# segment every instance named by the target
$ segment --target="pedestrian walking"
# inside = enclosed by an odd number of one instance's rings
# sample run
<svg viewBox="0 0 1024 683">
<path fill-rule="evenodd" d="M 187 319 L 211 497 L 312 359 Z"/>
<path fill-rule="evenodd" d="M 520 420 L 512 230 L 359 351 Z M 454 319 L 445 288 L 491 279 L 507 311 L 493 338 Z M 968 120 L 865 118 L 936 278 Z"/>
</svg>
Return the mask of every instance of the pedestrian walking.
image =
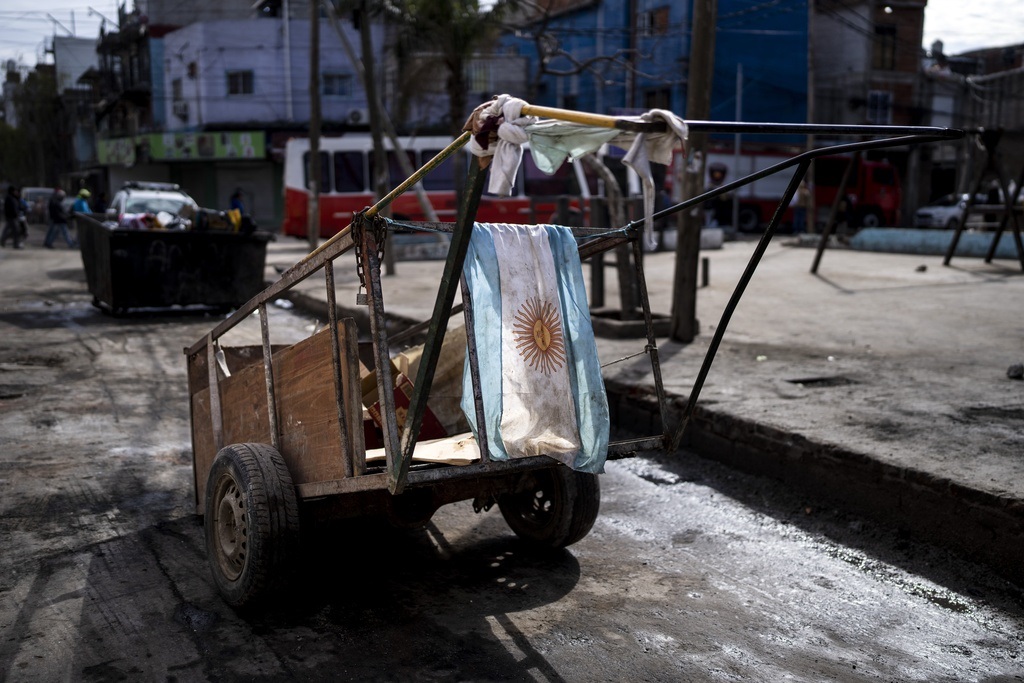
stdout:
<svg viewBox="0 0 1024 683">
<path fill-rule="evenodd" d="M 71 249 L 77 247 L 77 243 L 71 236 L 68 223 L 69 219 L 68 210 L 62 205 L 66 195 L 62 188 L 57 188 L 49 200 L 48 207 L 50 226 L 44 241 L 45 248 L 54 248 L 53 241 L 61 235 Z"/>
<path fill-rule="evenodd" d="M 72 206 L 72 212 L 75 214 L 83 213 L 87 214 L 93 212 L 88 201 L 91 195 L 90 190 L 83 188 L 79 192 Z"/>
<path fill-rule="evenodd" d="M 8 191 L 4 198 L 3 205 L 4 226 L 0 238 L 0 247 L 5 247 L 9 238 L 15 249 L 23 249 L 23 239 L 18 221 L 21 210 L 21 202 L 18 188 L 12 184 L 8 187 Z"/>
</svg>

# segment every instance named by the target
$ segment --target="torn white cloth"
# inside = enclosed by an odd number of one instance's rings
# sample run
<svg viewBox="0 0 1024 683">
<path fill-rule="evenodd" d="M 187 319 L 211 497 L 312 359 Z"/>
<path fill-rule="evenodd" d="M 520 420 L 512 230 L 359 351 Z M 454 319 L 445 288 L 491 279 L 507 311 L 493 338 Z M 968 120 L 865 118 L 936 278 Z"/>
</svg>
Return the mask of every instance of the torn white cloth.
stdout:
<svg viewBox="0 0 1024 683">
<path fill-rule="evenodd" d="M 477 156 L 493 156 L 488 191 L 499 196 L 510 196 L 522 156 L 522 145 L 529 141 L 533 160 L 542 173 L 552 174 L 568 159 L 575 160 L 589 153 L 597 152 L 605 142 L 628 151 L 622 161 L 632 168 L 641 179 L 644 205 L 644 235 L 650 238 L 653 232 L 653 216 L 656 193 L 650 163 L 671 164 L 674 147 L 685 144 L 688 134 L 687 126 L 681 118 L 666 110 L 654 109 L 632 120 L 647 122 L 663 121 L 668 129 L 664 132 L 630 132 L 552 119 L 538 121 L 536 117 L 520 115 L 525 101 L 504 94 L 497 97 L 482 110 L 479 118 L 502 121 L 497 128 L 497 143 L 483 148 L 474 137 L 470 144 L 470 151 Z"/>
<path fill-rule="evenodd" d="M 635 135 L 622 162 L 634 169 L 641 181 L 644 210 L 644 235 L 648 238 L 653 238 L 653 219 L 654 207 L 657 190 L 654 186 L 653 176 L 650 166 L 651 161 L 666 165 L 671 164 L 673 151 L 678 141 L 684 145 L 688 134 L 686 123 L 674 114 L 665 110 L 655 109 L 642 115 L 641 120 L 648 122 L 664 121 L 668 127 L 666 133 L 652 133 L 642 132 Z M 611 143 L 619 146 L 618 137 Z"/>
<path fill-rule="evenodd" d="M 497 144 L 482 147 L 474 136 L 468 148 L 476 156 L 493 156 L 489 175 L 488 192 L 500 196 L 509 196 L 514 185 L 517 172 L 523 155 L 522 147 L 529 139 L 523 127 L 537 120 L 533 116 L 521 117 L 522 106 L 528 104 L 524 100 L 504 94 L 494 99 L 480 114 L 484 119 L 500 117 L 501 122 L 497 129 Z"/>
</svg>

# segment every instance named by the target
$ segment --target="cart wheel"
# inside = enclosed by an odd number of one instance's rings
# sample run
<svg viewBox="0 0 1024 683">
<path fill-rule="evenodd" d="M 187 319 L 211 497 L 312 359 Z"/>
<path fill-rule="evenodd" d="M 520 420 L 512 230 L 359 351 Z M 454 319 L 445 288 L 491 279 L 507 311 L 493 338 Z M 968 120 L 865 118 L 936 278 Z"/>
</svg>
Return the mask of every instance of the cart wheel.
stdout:
<svg viewBox="0 0 1024 683">
<path fill-rule="evenodd" d="M 522 539 L 533 544 L 549 548 L 562 548 L 577 542 L 587 535 L 596 520 L 600 505 L 600 487 L 597 475 L 574 471 L 564 465 L 526 473 L 517 491 L 499 497 L 498 506 L 509 527 Z"/>
<path fill-rule="evenodd" d="M 205 535 L 208 557 L 216 585 L 227 603 L 235 607 L 243 607 L 263 601 L 287 580 L 289 563 L 298 552 L 299 512 L 292 480 L 282 456 L 273 448 L 262 443 L 232 444 L 220 450 L 210 470 L 205 499 Z"/>
</svg>

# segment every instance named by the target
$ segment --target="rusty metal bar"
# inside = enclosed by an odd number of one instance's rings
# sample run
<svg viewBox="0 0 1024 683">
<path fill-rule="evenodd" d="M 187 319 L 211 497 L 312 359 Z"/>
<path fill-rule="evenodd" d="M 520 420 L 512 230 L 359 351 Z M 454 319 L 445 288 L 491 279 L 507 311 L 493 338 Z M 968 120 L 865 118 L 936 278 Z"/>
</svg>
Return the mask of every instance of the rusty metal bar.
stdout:
<svg viewBox="0 0 1024 683">
<path fill-rule="evenodd" d="M 642 259 L 642 240 L 637 238 L 632 241 L 636 275 L 637 289 L 639 293 L 642 312 L 645 323 L 647 342 L 647 350 L 650 360 L 662 425 L 663 441 L 667 440 L 669 431 L 669 418 L 656 340 L 654 334 L 653 319 Z"/>
<path fill-rule="evenodd" d="M 390 463 L 389 489 L 396 494 L 403 489 L 429 394 L 459 280 L 461 275 L 472 231 L 473 222 L 482 193 L 486 174 L 480 163 L 470 163 L 463 203 L 460 208 L 458 223 L 450 245 L 435 304 L 431 328 L 426 340 L 415 383 L 402 438 L 401 457 L 397 463 Z"/>
<path fill-rule="evenodd" d="M 587 242 L 579 246 L 579 253 L 581 260 L 586 260 L 598 254 L 603 254 L 629 242 L 631 238 L 627 234 L 621 233 Z"/>
<path fill-rule="evenodd" d="M 431 324 L 432 320 L 425 320 L 410 326 L 395 334 L 390 337 L 391 344 L 396 345 L 404 342 L 421 332 L 428 329 Z M 450 317 L 463 312 L 463 304 L 457 304 L 452 307 Z"/>
<path fill-rule="evenodd" d="M 242 321 L 257 308 L 260 303 L 265 302 L 281 294 L 323 267 L 326 262 L 332 260 L 352 248 L 355 244 L 352 234 L 351 224 L 325 242 L 282 274 L 279 280 L 236 310 L 233 314 L 216 326 L 209 336 L 216 339 Z M 376 215 L 407 189 L 421 180 L 424 175 L 438 166 L 445 160 L 467 144 L 471 135 L 467 132 L 456 139 L 390 193 L 364 212 L 368 218 Z M 206 341 L 202 338 L 185 351 L 187 355 L 197 353 Z"/>
<path fill-rule="evenodd" d="M 444 222 L 429 222 L 417 221 L 413 222 L 405 221 L 397 221 L 389 220 L 388 225 L 407 228 L 406 232 L 412 232 L 419 228 L 428 231 L 442 233 L 453 233 L 457 227 L 457 223 Z M 611 231 L 607 227 L 565 226 L 569 228 L 575 237 L 590 237 L 601 236 Z"/>
<path fill-rule="evenodd" d="M 786 169 L 800 165 L 825 155 L 832 155 L 912 144 L 941 141 L 962 136 L 962 132 L 957 130 L 923 128 L 920 130 L 938 130 L 945 134 L 910 134 L 888 139 L 862 141 L 813 149 L 703 193 L 657 212 L 652 216 L 655 221 L 701 204 L 709 200 Z M 643 218 L 631 222 L 624 227 L 632 229 L 643 225 Z M 887 127 L 869 126 L 861 126 L 860 128 L 883 129 Z M 903 127 L 894 127 L 898 131 L 906 129 Z M 859 128 L 853 126 L 836 128 Z"/>
<path fill-rule="evenodd" d="M 368 300 L 371 334 L 377 381 L 378 393 L 387 466 L 390 471 L 401 458 L 400 444 L 394 398 L 394 391 L 388 342 L 382 290 L 380 280 L 380 263 L 377 253 L 377 245 L 371 230 L 367 229 L 363 226 L 359 231 L 362 245 L 362 255 L 365 262 L 363 269 L 364 286 L 369 294 Z M 365 217 L 361 216 L 356 219 L 365 221 Z"/>
<path fill-rule="evenodd" d="M 713 360 L 732 315 L 741 297 L 781 220 L 782 216 L 807 172 L 811 159 L 801 154 L 804 158 L 797 168 L 784 194 L 777 207 L 774 215 L 757 245 L 723 312 L 708 349 L 677 428 L 668 445 L 669 452 L 676 452 L 686 427 L 693 413 L 696 403 Z"/>
<path fill-rule="evenodd" d="M 258 307 L 260 320 L 263 351 L 265 380 L 266 384 L 268 418 L 271 435 L 272 444 L 280 453 L 280 436 L 277 412 L 275 388 L 273 373 L 272 351 L 269 334 L 269 326 L 266 305 L 261 302 Z"/>
<path fill-rule="evenodd" d="M 827 221 L 818 244 L 810 272 L 816 274 L 828 240 L 835 225 L 839 204 L 844 198 L 853 169 L 859 162 L 862 153 L 857 151 L 850 159 L 841 178 L 837 193 L 832 203 Z M 816 223 L 816 217 L 812 215 L 807 217 L 804 221 L 813 228 Z M 850 207 L 847 205 L 847 220 L 849 220 Z"/>
<path fill-rule="evenodd" d="M 540 455 L 499 461 L 480 462 L 466 465 L 443 467 L 433 467 L 411 470 L 406 476 L 406 489 L 459 479 L 487 477 L 498 477 L 519 472 L 560 466 L 548 456 Z M 300 497 L 305 500 L 358 491 L 378 490 L 386 485 L 387 473 L 374 473 L 359 477 L 301 484 L 295 486 Z M 608 460 L 616 460 L 634 457 L 637 452 L 663 449 L 664 437 L 649 437 L 609 443 Z"/>
<path fill-rule="evenodd" d="M 353 248 L 354 242 L 351 232 L 345 231 L 343 239 L 333 243 L 330 251 L 322 251 L 314 258 L 308 257 L 298 262 L 282 274 L 280 278 L 250 300 L 238 308 L 234 313 L 214 327 L 208 336 L 217 339 L 258 309 L 259 305 L 279 296 L 323 267 L 326 262 L 334 259 Z M 206 342 L 204 337 L 187 349 L 186 354 L 198 353 Z"/>
<path fill-rule="evenodd" d="M 490 461 L 489 452 L 489 445 L 485 420 L 482 389 L 480 377 L 477 346 L 474 330 L 474 311 L 472 303 L 472 296 L 463 273 L 460 282 L 464 305 L 464 315 L 467 334 L 467 360 L 469 364 L 477 425 L 476 438 L 480 451 L 482 462 Z"/>
<path fill-rule="evenodd" d="M 1012 194 L 1009 191 L 1009 181 L 1006 177 L 1001 163 L 997 163 L 999 170 L 999 180 L 1004 198 L 1004 213 L 997 229 L 994 234 L 988 250 L 984 259 L 985 263 L 991 263 L 997 250 L 999 242 L 1006 229 L 1007 225 L 1012 221 L 1013 225 L 1013 231 L 1019 262 L 1024 270 L 1024 247 L 1021 242 L 1020 229 L 1017 213 L 1017 203 L 1021 189 L 1021 184 L 1024 180 L 1024 170 L 1021 174 L 1021 178 Z"/>
<path fill-rule="evenodd" d="M 344 393 L 344 384 L 342 374 L 341 356 L 342 352 L 339 334 L 336 301 L 336 294 L 333 261 L 328 261 L 325 265 L 325 272 L 326 292 L 328 307 L 328 317 L 332 346 L 332 363 L 334 378 L 336 407 L 339 424 L 339 432 L 342 445 L 343 471 L 346 477 L 352 477 L 354 472 L 353 461 L 353 440 L 351 440 L 349 418 Z M 352 372 L 351 358 L 346 358 L 349 362 L 349 372 Z M 355 428 L 356 424 L 350 427 Z"/>
<path fill-rule="evenodd" d="M 206 339 L 207 351 L 206 358 L 208 373 L 210 412 L 215 449 L 219 452 L 223 445 L 223 420 L 214 344 L 211 336 L 207 335 Z"/>
<path fill-rule="evenodd" d="M 867 136 L 894 135 L 935 136 L 941 139 L 954 139 L 962 137 L 962 131 L 938 127 L 861 125 L 806 124 L 782 123 L 731 122 L 688 120 L 686 124 L 690 132 L 757 134 L 781 134 L 796 135 L 835 136 L 856 135 Z M 666 130 L 664 122 L 643 122 L 634 117 L 617 117 L 527 104 L 522 107 L 522 116 L 539 116 L 600 127 L 639 132 L 662 132 Z"/>
</svg>

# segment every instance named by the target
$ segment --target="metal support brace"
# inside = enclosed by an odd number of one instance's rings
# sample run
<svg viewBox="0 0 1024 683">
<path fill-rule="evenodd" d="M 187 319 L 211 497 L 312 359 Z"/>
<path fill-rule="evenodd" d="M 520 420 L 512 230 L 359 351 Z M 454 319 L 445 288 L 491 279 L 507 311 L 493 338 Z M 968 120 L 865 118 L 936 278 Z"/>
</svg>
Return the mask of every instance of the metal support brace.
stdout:
<svg viewBox="0 0 1024 683">
<path fill-rule="evenodd" d="M 680 421 L 668 444 L 668 452 L 675 452 L 678 448 L 687 425 L 694 411 L 696 403 L 714 357 L 720 344 L 732 315 L 761 258 L 765 252 L 790 202 L 795 194 L 807 171 L 811 160 L 806 158 L 798 165 L 783 196 L 778 205 L 775 213 L 748 262 L 747 266 L 738 282 L 717 326 Z"/>
<path fill-rule="evenodd" d="M 479 163 L 471 163 L 465 191 L 457 225 L 453 233 L 431 321 L 431 327 L 427 337 L 414 386 L 401 443 L 401 456 L 394 464 L 389 460 L 388 486 L 392 493 L 402 492 L 411 461 L 444 337 L 469 244 L 474 219 L 483 189 L 486 174 Z"/>
<path fill-rule="evenodd" d="M 401 454 L 394 397 L 393 379 L 392 375 L 382 290 L 380 280 L 380 265 L 376 243 L 372 232 L 363 225 L 359 237 L 362 242 L 362 254 L 365 261 L 363 269 L 364 286 L 369 295 L 370 323 L 373 351 L 377 378 L 378 398 L 380 405 L 387 469 L 391 473 L 401 459 Z M 357 221 L 365 220 L 363 216 L 356 216 Z M 389 490 L 391 477 L 389 474 Z"/>
<path fill-rule="evenodd" d="M 343 447 L 343 470 L 345 478 L 353 476 L 353 460 L 354 456 L 348 416 L 349 411 L 344 397 L 344 384 L 342 374 L 342 352 L 339 334 L 336 301 L 336 294 L 333 261 L 328 261 L 325 265 L 325 273 L 326 291 L 328 306 L 328 317 L 332 346 L 332 361 L 334 380 L 336 405 L 339 424 L 339 433 Z"/>
</svg>

